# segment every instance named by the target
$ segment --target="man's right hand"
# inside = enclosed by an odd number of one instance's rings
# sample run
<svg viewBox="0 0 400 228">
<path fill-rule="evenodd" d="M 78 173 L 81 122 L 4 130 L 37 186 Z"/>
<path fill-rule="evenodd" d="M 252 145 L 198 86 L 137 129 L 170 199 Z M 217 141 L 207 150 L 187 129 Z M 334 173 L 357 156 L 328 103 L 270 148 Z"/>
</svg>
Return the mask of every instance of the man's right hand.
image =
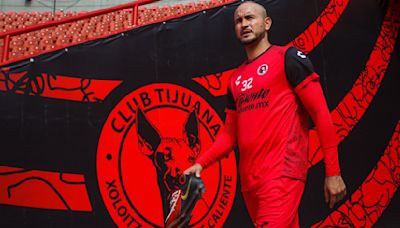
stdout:
<svg viewBox="0 0 400 228">
<path fill-rule="evenodd" d="M 193 174 L 193 172 L 196 176 L 196 177 L 200 178 L 200 173 L 202 172 L 203 168 L 199 163 L 195 163 L 195 164 L 184 171 L 185 176 L 186 175 Z"/>
</svg>

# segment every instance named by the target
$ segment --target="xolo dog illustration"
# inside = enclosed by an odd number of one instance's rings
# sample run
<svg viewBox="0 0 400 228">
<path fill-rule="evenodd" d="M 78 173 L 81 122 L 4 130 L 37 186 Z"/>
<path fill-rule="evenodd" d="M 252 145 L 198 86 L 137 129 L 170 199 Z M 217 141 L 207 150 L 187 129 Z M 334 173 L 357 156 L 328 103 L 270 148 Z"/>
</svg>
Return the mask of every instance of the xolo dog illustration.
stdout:
<svg viewBox="0 0 400 228">
<path fill-rule="evenodd" d="M 142 110 L 138 110 L 137 119 L 138 144 L 141 152 L 142 153 L 152 160 L 154 166 L 157 172 L 157 180 L 160 190 L 162 199 L 164 219 L 165 219 L 168 213 L 168 200 L 171 196 L 172 192 L 179 189 L 179 184 L 186 180 L 182 176 L 184 169 L 193 164 L 200 151 L 200 147 L 198 123 L 198 119 L 194 111 L 189 114 L 184 126 L 175 126 L 183 129 L 182 131 L 181 137 L 170 137 L 160 135 L 156 128 L 149 122 Z"/>
</svg>

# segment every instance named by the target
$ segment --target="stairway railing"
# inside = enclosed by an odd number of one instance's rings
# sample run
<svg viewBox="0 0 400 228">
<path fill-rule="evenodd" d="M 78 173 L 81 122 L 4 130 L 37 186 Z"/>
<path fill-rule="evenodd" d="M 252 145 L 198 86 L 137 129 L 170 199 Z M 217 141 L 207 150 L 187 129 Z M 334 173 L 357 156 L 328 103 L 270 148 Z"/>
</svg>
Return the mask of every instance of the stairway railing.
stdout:
<svg viewBox="0 0 400 228">
<path fill-rule="evenodd" d="M 77 21 L 97 16 L 117 11 L 127 9 L 132 9 L 132 28 L 138 26 L 138 6 L 144 5 L 158 1 L 159 0 L 139 0 L 137 1 L 120 5 L 113 7 L 80 14 L 73 16 L 54 21 L 50 21 L 42 24 L 34 25 L 19 29 L 8 31 L 0 34 L 0 39 L 4 39 L 3 46 L 3 55 L 1 61 L 4 64 L 9 58 L 9 50 L 11 37 L 47 28 L 63 24 Z"/>
</svg>

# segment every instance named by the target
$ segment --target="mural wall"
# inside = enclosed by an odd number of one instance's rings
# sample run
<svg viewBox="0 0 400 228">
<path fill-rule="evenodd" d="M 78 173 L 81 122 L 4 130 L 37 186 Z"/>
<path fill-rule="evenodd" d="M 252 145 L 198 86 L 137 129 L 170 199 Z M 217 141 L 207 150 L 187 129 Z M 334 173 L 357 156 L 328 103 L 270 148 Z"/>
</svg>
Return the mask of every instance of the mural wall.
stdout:
<svg viewBox="0 0 400 228">
<path fill-rule="evenodd" d="M 0 160 L 0 225 L 6 227 L 115 227 L 162 227 L 166 215 L 167 197 L 178 183 L 180 174 L 202 153 L 209 147 L 223 128 L 226 89 L 230 74 L 245 58 L 244 50 L 234 36 L 232 14 L 239 3 L 229 5 L 139 28 L 107 38 L 93 41 L 1 67 L 0 82 L 1 155 Z M 348 196 L 331 210 L 325 203 L 323 193 L 324 171 L 319 143 L 314 130 L 310 128 L 309 175 L 299 212 L 301 227 L 371 227 L 395 227 L 400 209 L 400 195 L 396 192 L 400 182 L 400 126 L 399 122 L 400 46 L 398 34 L 400 22 L 400 0 L 379 1 L 372 0 L 272 1 L 257 1 L 266 7 L 273 20 L 270 36 L 273 43 L 279 45 L 294 45 L 310 57 L 321 80 L 337 133 L 340 139 L 339 152 L 343 176 L 348 188 Z M 190 224 L 195 227 L 252 227 L 242 199 L 237 168 L 238 152 L 234 151 L 230 155 L 208 169 L 202 175 L 207 191 L 196 206 Z"/>
</svg>

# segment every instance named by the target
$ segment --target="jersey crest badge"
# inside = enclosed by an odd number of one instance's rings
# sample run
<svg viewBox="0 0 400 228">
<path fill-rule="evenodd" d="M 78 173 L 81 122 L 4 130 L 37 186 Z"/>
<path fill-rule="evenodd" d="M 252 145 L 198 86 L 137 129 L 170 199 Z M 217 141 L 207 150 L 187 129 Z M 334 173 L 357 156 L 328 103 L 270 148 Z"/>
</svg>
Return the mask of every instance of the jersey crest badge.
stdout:
<svg viewBox="0 0 400 228">
<path fill-rule="evenodd" d="M 257 70 L 257 74 L 260 76 L 262 76 L 266 74 L 268 70 L 268 66 L 267 64 L 263 64 L 259 66 Z"/>
</svg>

